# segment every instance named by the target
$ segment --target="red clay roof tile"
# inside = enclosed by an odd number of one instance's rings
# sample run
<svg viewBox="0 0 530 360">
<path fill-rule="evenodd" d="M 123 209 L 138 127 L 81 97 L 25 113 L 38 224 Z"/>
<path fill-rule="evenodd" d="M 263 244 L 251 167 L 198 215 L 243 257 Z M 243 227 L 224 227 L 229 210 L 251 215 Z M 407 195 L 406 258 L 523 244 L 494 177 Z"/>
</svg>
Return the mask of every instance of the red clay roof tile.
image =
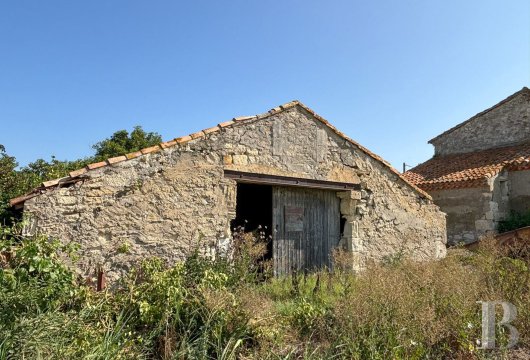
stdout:
<svg viewBox="0 0 530 360">
<path fill-rule="evenodd" d="M 203 131 L 198 131 L 198 132 L 191 134 L 190 133 L 190 137 L 193 139 L 196 139 L 204 136 L 205 135 Z"/>
<path fill-rule="evenodd" d="M 170 141 L 164 142 L 160 144 L 160 146 L 163 150 L 164 149 L 175 146 L 176 144 L 177 146 L 177 142 L 176 140 L 172 140 Z"/>
<path fill-rule="evenodd" d="M 233 121 L 238 122 L 239 122 L 252 119 L 256 118 L 256 116 L 243 116 L 241 117 L 236 117 L 232 119 Z"/>
<path fill-rule="evenodd" d="M 223 122 L 217 125 L 221 128 L 223 128 L 231 125 L 235 123 L 235 121 L 231 120 L 229 121 Z"/>
<path fill-rule="evenodd" d="M 146 148 L 140 150 L 142 154 L 146 154 L 159 151 L 161 150 L 161 147 L 159 145 L 156 145 Z"/>
<path fill-rule="evenodd" d="M 142 155 L 141 151 L 137 151 L 135 152 L 129 153 L 124 156 L 126 156 L 128 160 L 133 159 Z"/>
<path fill-rule="evenodd" d="M 112 165 L 113 164 L 121 162 L 127 160 L 127 157 L 123 155 L 121 156 L 119 156 L 107 159 L 107 162 Z"/>
<path fill-rule="evenodd" d="M 221 129 L 217 126 L 212 127 L 207 129 L 205 129 L 201 131 L 205 134 L 208 134 L 219 131 Z"/>
<path fill-rule="evenodd" d="M 69 176 L 72 178 L 79 176 L 87 172 L 87 169 L 85 168 L 81 168 L 81 169 L 70 172 L 69 171 Z"/>
<path fill-rule="evenodd" d="M 105 161 L 89 165 L 85 168 L 70 172 L 70 177 L 74 178 L 85 173 L 89 170 L 95 169 L 107 165 L 107 161 L 110 164 L 135 158 L 148 153 L 180 144 L 182 145 L 188 142 L 194 138 L 198 138 L 213 132 L 232 125 L 252 119 L 262 119 L 270 117 L 273 114 L 298 106 L 305 110 L 321 122 L 338 135 L 358 148 L 362 152 L 385 165 L 388 169 L 409 186 L 417 192 L 426 198 L 431 199 L 430 195 L 415 185 L 391 166 L 390 164 L 377 155 L 373 153 L 366 148 L 354 141 L 338 130 L 326 120 L 317 114 L 312 110 L 297 100 L 295 100 L 272 109 L 270 112 L 252 116 L 248 116 L 235 118 L 229 121 L 223 122 L 214 127 L 187 136 L 176 138 L 173 140 L 148 148 L 121 156 L 109 159 Z M 29 194 L 28 195 L 14 199 L 19 201 L 19 203 L 24 201 L 23 199 L 28 198 Z M 30 194 L 36 194 L 37 188 Z"/>
<path fill-rule="evenodd" d="M 14 206 L 25 202 L 27 200 L 39 195 L 39 193 L 35 191 L 34 192 L 27 194 L 14 198 L 9 201 L 10 206 Z"/>
<path fill-rule="evenodd" d="M 41 186 L 46 187 L 50 187 L 58 184 L 61 179 L 56 179 L 52 180 L 43 182 Z"/>
<path fill-rule="evenodd" d="M 181 144 L 189 142 L 189 141 L 193 139 L 192 138 L 191 136 L 183 136 L 185 137 L 180 137 L 175 139 L 178 144 Z"/>
<path fill-rule="evenodd" d="M 530 164 L 530 143 L 468 153 L 434 157 L 426 162 L 419 165 L 403 174 L 407 179 L 421 188 L 427 191 L 454 188 L 463 188 L 487 186 L 487 179 L 495 176 L 505 169 L 514 170 L 518 170 L 523 169 Z"/>
<path fill-rule="evenodd" d="M 107 162 L 106 161 L 102 161 L 100 162 L 94 163 L 87 165 L 87 167 L 90 171 L 91 170 L 106 166 L 107 164 Z"/>
</svg>

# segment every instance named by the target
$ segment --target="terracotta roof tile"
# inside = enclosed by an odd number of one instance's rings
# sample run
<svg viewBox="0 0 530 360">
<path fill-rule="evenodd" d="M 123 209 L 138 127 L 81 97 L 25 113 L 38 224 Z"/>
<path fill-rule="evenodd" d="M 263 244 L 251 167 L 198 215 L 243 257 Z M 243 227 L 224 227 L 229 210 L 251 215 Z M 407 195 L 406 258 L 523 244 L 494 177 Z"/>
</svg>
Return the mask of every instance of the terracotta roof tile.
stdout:
<svg viewBox="0 0 530 360">
<path fill-rule="evenodd" d="M 280 108 L 285 109 L 283 110 L 291 108 L 300 104 L 301 103 L 297 100 L 294 100 L 292 101 L 282 105 L 280 105 Z"/>
<path fill-rule="evenodd" d="M 121 156 L 119 156 L 111 158 L 108 159 L 107 162 L 112 165 L 113 164 L 121 162 L 127 160 L 127 157 L 123 155 Z"/>
<path fill-rule="evenodd" d="M 235 122 L 239 122 L 248 120 L 253 119 L 257 118 L 255 117 L 257 116 L 244 116 L 240 117 L 236 117 L 232 119 Z"/>
<path fill-rule="evenodd" d="M 203 131 L 201 131 L 191 134 L 190 135 L 191 139 L 196 139 L 204 136 L 205 135 Z"/>
<path fill-rule="evenodd" d="M 135 152 L 129 153 L 124 156 L 126 156 L 128 160 L 133 159 L 142 155 L 141 151 L 137 151 Z"/>
<path fill-rule="evenodd" d="M 217 125 L 221 128 L 223 128 L 231 125 L 235 123 L 235 121 L 231 120 L 229 121 L 223 122 Z"/>
<path fill-rule="evenodd" d="M 208 134 L 219 131 L 221 129 L 217 126 L 216 126 L 214 127 L 213 127 L 206 129 L 203 130 L 204 134 Z"/>
<path fill-rule="evenodd" d="M 408 180 L 405 176 L 395 169 L 385 160 L 378 155 L 372 152 L 357 142 L 347 136 L 341 132 L 332 125 L 325 119 L 303 104 L 297 101 L 292 103 L 294 103 L 310 113 L 318 120 L 320 121 L 339 136 L 341 137 L 356 147 L 362 152 L 384 165 L 402 181 L 414 190 L 420 194 L 427 199 L 432 200 L 431 196 L 426 192 Z"/>
<path fill-rule="evenodd" d="M 107 162 L 106 161 L 102 161 L 100 162 L 94 163 L 87 165 L 88 170 L 91 170 L 106 166 L 107 164 Z"/>
<path fill-rule="evenodd" d="M 495 176 L 505 169 L 513 170 L 521 170 L 530 167 L 530 143 L 523 144 L 468 153 L 434 157 L 426 162 L 419 165 L 403 174 L 408 180 L 426 191 L 456 188 L 463 188 L 487 186 L 487 179 Z"/>
<path fill-rule="evenodd" d="M 10 206 L 13 206 L 24 203 L 27 200 L 39 195 L 39 193 L 35 191 L 34 192 L 27 194 L 14 198 L 9 201 Z"/>
<path fill-rule="evenodd" d="M 179 137 L 174 140 L 179 144 L 183 144 L 188 142 L 192 140 L 192 137 L 190 136 L 186 136 L 182 137 Z"/>
<path fill-rule="evenodd" d="M 348 137 L 337 129 L 326 120 L 317 114 L 312 110 L 297 100 L 295 100 L 272 109 L 266 113 L 252 116 L 236 117 L 229 121 L 223 122 L 214 127 L 187 136 L 176 138 L 173 140 L 154 146 L 121 156 L 111 158 L 106 161 L 91 164 L 84 168 L 69 173 L 70 179 L 75 182 L 76 178 L 90 170 L 95 169 L 111 164 L 136 158 L 143 155 L 156 151 L 179 145 L 183 145 L 193 139 L 196 139 L 219 130 L 223 128 L 243 123 L 247 120 L 265 119 L 276 113 L 298 106 L 305 110 L 325 125 L 332 131 L 352 144 L 367 155 L 380 162 L 405 183 L 425 198 L 432 199 L 427 193 L 412 183 L 380 157 Z M 12 200 L 17 204 L 24 202 L 28 198 L 35 196 L 45 189 L 39 188 L 26 195 Z"/>
<path fill-rule="evenodd" d="M 176 144 L 177 146 L 177 142 L 176 140 L 172 140 L 170 141 L 164 142 L 160 144 L 160 146 L 163 150 L 164 149 L 175 146 Z"/>
<path fill-rule="evenodd" d="M 87 172 L 87 169 L 85 168 L 81 168 L 81 169 L 70 172 L 69 175 L 72 178 L 79 176 Z"/>
<path fill-rule="evenodd" d="M 57 185 L 63 178 L 61 179 L 56 179 L 48 181 L 43 182 L 41 186 L 45 187 L 49 187 Z"/>
<path fill-rule="evenodd" d="M 161 150 L 161 147 L 158 145 L 154 145 L 156 146 L 153 146 L 146 148 L 140 150 L 142 154 L 146 154 L 159 151 Z"/>
</svg>

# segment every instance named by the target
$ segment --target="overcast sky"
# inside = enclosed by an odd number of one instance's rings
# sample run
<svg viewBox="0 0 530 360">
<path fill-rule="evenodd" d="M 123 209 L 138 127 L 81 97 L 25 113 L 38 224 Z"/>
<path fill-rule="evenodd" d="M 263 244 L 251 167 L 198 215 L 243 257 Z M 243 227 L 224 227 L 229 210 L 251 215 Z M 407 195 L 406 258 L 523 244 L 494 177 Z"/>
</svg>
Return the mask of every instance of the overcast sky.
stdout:
<svg viewBox="0 0 530 360">
<path fill-rule="evenodd" d="M 414 165 L 430 158 L 433 152 L 428 140 L 530 84 L 530 0 L 352 1 L 175 1 L 106 1 L 0 0 L 0 143 L 24 165 L 38 158 L 75 159 L 92 153 L 90 145 L 121 129 L 129 129 L 138 124 L 147 130 L 159 132 L 167 140 L 206 128 L 236 116 L 257 114 L 294 99 L 302 101 L 352 138 L 389 161 L 399 170 L 403 161 Z"/>
</svg>

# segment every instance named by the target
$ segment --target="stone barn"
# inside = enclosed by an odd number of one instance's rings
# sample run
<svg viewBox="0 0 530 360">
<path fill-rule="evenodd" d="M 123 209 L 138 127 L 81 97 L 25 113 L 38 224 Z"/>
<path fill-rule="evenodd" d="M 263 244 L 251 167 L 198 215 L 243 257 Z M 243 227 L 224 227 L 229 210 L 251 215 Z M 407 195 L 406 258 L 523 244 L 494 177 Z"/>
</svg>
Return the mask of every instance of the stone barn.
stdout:
<svg viewBox="0 0 530 360">
<path fill-rule="evenodd" d="M 526 87 L 492 107 L 457 125 L 429 141 L 435 148 L 435 153 L 433 158 L 405 173 L 406 178 L 430 194 L 436 203 L 447 215 L 448 244 L 472 243 L 488 232 L 495 233 L 499 224 L 512 212 L 521 213 L 530 210 L 530 90 Z"/>
<path fill-rule="evenodd" d="M 229 242 L 234 226 L 244 225 L 246 231 L 252 231 L 261 225 L 271 236 L 268 255 L 278 276 L 294 269 L 309 270 L 332 266 L 331 251 L 339 246 L 353 253 L 353 267 L 360 269 L 367 259 L 379 260 L 397 253 L 419 260 L 437 259 L 445 255 L 445 216 L 432 201 L 429 195 L 409 182 L 381 158 L 347 137 L 328 122 L 297 100 L 256 116 L 235 118 L 204 130 L 130 154 L 109 159 L 70 173 L 67 177 L 44 183 L 30 194 L 12 200 L 11 204 L 30 215 L 29 231 L 38 230 L 66 242 L 80 243 L 81 268 L 92 271 L 95 266 L 103 266 L 112 278 L 129 268 L 140 259 L 153 256 L 161 257 L 170 263 L 181 260 L 190 250 L 199 246 L 210 249 Z"/>
</svg>

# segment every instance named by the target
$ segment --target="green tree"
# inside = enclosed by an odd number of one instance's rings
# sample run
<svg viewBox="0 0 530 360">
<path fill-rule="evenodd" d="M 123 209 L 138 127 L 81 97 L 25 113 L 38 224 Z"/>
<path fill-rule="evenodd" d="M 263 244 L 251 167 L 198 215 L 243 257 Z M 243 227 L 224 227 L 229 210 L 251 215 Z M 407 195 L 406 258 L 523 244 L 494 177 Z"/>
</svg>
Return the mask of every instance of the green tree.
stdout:
<svg viewBox="0 0 530 360">
<path fill-rule="evenodd" d="M 42 159 L 38 159 L 19 169 L 16 158 L 7 154 L 4 146 L 0 144 L 0 223 L 4 222 L 14 215 L 10 209 L 8 203 L 10 199 L 20 196 L 39 186 L 42 182 L 67 176 L 69 172 L 82 168 L 88 164 L 94 162 L 136 151 L 146 147 L 152 146 L 161 142 L 161 137 L 158 133 L 152 132 L 145 132 L 141 126 L 136 126 L 130 134 L 125 130 L 121 130 L 117 131 L 108 138 L 93 145 L 93 149 L 97 152 L 92 156 L 72 161 L 65 160 L 61 161 L 52 156 L 50 161 Z"/>
<path fill-rule="evenodd" d="M 18 163 L 14 157 L 7 154 L 4 146 L 0 144 L 0 223 L 6 223 L 11 217 L 15 215 L 9 208 L 9 200 L 16 197 L 24 194 L 39 186 L 42 182 L 53 179 L 67 176 L 69 172 L 80 168 L 93 161 L 93 157 L 74 161 L 60 161 L 53 157 L 49 162 L 43 159 L 39 159 L 18 170 Z"/>
<path fill-rule="evenodd" d="M 42 182 L 67 176 L 69 172 L 79 169 L 95 161 L 94 157 L 89 157 L 72 161 L 61 161 L 52 156 L 50 162 L 43 159 L 39 159 L 20 169 L 19 173 L 22 177 L 27 179 L 29 190 L 37 186 Z"/>
<path fill-rule="evenodd" d="M 95 158 L 99 161 L 109 158 L 140 150 L 140 149 L 155 145 L 161 142 L 162 140 L 161 136 L 157 133 L 153 132 L 145 132 L 141 126 L 135 126 L 133 131 L 129 134 L 127 130 L 116 131 L 111 137 L 97 143 L 92 147 L 96 151 Z"/>
<path fill-rule="evenodd" d="M 19 182 L 18 182 L 16 169 L 18 165 L 15 158 L 7 154 L 4 146 L 0 144 L 0 224 L 5 222 L 11 214 L 8 210 L 8 200 L 19 195 L 21 190 Z"/>
</svg>

